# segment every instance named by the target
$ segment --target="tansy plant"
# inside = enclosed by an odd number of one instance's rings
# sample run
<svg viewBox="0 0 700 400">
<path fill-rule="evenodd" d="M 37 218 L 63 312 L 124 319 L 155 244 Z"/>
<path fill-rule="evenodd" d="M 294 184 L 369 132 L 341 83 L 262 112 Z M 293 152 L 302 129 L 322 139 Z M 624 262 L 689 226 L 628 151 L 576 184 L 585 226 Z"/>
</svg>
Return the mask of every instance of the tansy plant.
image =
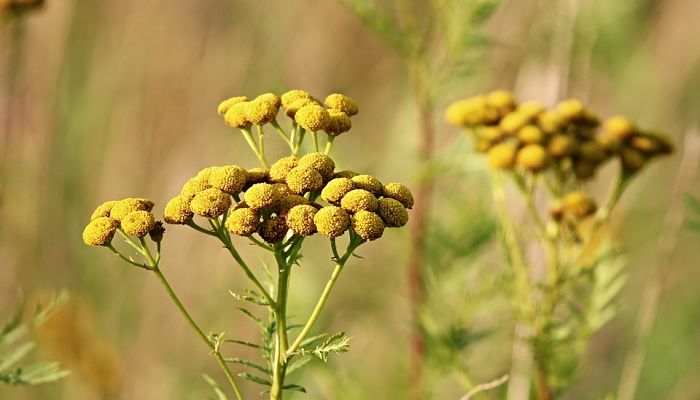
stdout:
<svg viewBox="0 0 700 400">
<path fill-rule="evenodd" d="M 493 195 L 513 276 L 514 309 L 523 339 L 529 346 L 534 364 L 534 378 L 539 399 L 556 398 L 570 382 L 589 337 L 615 314 L 611 303 L 622 285 L 621 263 L 615 261 L 609 246 L 600 246 L 604 235 L 603 227 L 628 184 L 651 159 L 672 152 L 672 145 L 664 135 L 641 130 L 625 117 L 613 116 L 600 123 L 598 117 L 579 100 L 565 100 L 550 110 L 535 102 L 517 102 L 510 92 L 501 90 L 454 102 L 446 111 L 446 119 L 450 124 L 463 128 L 472 139 L 477 152 L 483 153 L 491 172 Z M 605 200 L 600 203 L 585 190 L 588 182 L 594 179 L 598 170 L 608 162 L 615 162 L 617 176 Z M 507 207 L 504 180 L 512 182 L 527 209 L 528 223 L 515 225 Z M 526 256 L 524 248 L 542 248 L 543 259 Z"/>
<path fill-rule="evenodd" d="M 214 238 L 222 243 L 253 288 L 234 297 L 268 308 L 269 322 L 265 322 L 243 308 L 244 314 L 257 323 L 262 331 L 262 343 L 255 344 L 235 339 L 223 340 L 221 334 L 207 334 L 191 316 L 165 277 L 161 265 L 161 251 L 164 227 L 152 214 L 154 203 L 141 197 L 105 202 L 96 209 L 83 233 L 85 244 L 105 247 L 128 264 L 152 272 L 162 284 L 185 319 L 209 349 L 223 370 L 237 399 L 244 398 L 229 366 L 233 362 L 251 369 L 238 375 L 250 381 L 268 386 L 270 399 L 281 399 L 285 390 L 305 390 L 302 386 L 287 383 L 284 377 L 315 356 L 325 361 L 329 354 L 347 351 L 348 339 L 343 333 L 311 335 L 314 325 L 346 263 L 361 244 L 381 238 L 386 227 L 400 227 L 406 225 L 413 198 L 411 192 L 401 183 L 382 184 L 376 177 L 347 170 L 337 171 L 329 154 L 335 138 L 351 128 L 351 117 L 359 112 L 353 99 L 341 94 L 331 94 L 321 103 L 303 90 L 292 90 L 279 97 L 268 92 L 251 100 L 245 97 L 233 97 L 222 102 L 217 109 L 228 125 L 239 129 L 263 167 L 245 169 L 237 165 L 205 167 L 184 184 L 180 193 L 165 205 L 163 220 L 169 224 L 188 226 L 197 232 Z M 304 324 L 292 327 L 288 320 L 287 300 L 291 289 L 290 275 L 301 260 L 304 242 L 316 233 L 329 241 L 329 251 L 335 267 L 314 308 Z M 252 244 L 275 257 L 277 282 L 264 283 L 258 272 L 245 261 L 239 251 L 240 246 Z M 264 144 L 267 137 L 266 127 L 274 130 L 289 147 L 289 154 L 268 165 Z M 224 355 L 224 344 L 237 344 L 260 349 L 264 365 Z M 136 259 L 114 246 L 112 238 L 116 233 L 140 256 Z M 292 123 L 286 130 L 277 120 L 280 108 Z M 314 151 L 303 154 L 308 144 Z M 225 396 L 219 387 L 215 387 L 219 396 Z M 292 328 L 300 328 L 299 332 L 292 336 Z M 295 310 L 294 315 L 303 315 L 302 310 Z"/>
</svg>

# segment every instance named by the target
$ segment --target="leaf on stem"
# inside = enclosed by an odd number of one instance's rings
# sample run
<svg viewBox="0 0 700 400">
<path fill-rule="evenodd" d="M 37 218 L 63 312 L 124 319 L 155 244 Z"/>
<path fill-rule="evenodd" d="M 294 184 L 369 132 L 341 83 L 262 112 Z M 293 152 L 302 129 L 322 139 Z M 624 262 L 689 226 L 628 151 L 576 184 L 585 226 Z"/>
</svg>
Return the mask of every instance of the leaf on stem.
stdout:
<svg viewBox="0 0 700 400">
<path fill-rule="evenodd" d="M 329 337 L 328 339 L 318 346 L 313 350 L 312 349 L 312 354 L 316 356 L 323 361 L 326 362 L 330 353 L 340 354 L 349 351 L 349 337 L 346 336 L 345 332 L 337 332 Z"/>
</svg>

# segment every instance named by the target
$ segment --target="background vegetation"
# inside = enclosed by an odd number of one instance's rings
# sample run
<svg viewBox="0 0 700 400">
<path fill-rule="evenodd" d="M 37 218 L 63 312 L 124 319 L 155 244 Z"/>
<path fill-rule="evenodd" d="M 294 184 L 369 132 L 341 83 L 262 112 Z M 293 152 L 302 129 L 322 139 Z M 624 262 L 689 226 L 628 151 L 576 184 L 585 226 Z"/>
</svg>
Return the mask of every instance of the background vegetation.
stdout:
<svg viewBox="0 0 700 400">
<path fill-rule="evenodd" d="M 636 399 L 683 399 L 700 397 L 700 318 L 698 233 L 686 228 L 684 196 L 700 197 L 700 179 L 697 175 L 700 94 L 699 3 L 682 0 L 504 0 L 484 24 L 467 25 L 470 41 L 458 54 L 470 55 L 453 70 L 440 64 L 426 76 L 450 72 L 434 99 L 434 148 L 428 164 L 421 153 L 420 103 L 404 53 L 395 49 L 408 36 L 400 33 L 389 40 L 360 12 L 375 3 L 324 1 L 49 1 L 41 8 L 20 16 L 3 13 L 0 37 L 0 316 L 10 319 L 18 305 L 17 287 L 34 300 L 65 288 L 71 292 L 70 301 L 34 333 L 37 348 L 30 357 L 56 360 L 73 373 L 58 383 L 36 387 L 0 388 L 0 398 L 25 399 L 180 399 L 203 398 L 210 392 L 201 374 L 220 375 L 153 280 L 83 245 L 79 236 L 92 208 L 106 198 L 123 198 L 127 193 L 152 198 L 162 207 L 187 177 L 206 165 L 232 163 L 255 165 L 242 140 L 222 123 L 214 110 L 221 98 L 301 87 L 313 93 L 343 92 L 355 98 L 361 107 L 351 132 L 337 141 L 334 153 L 340 167 L 368 171 L 414 186 L 430 178 L 435 184 L 430 206 L 424 270 L 425 294 L 420 306 L 421 328 L 425 333 L 426 351 L 423 378 L 433 398 L 460 398 L 465 378 L 479 383 L 500 376 L 510 355 L 507 333 L 495 331 L 507 316 L 498 273 L 503 267 L 497 241 L 490 241 L 493 230 L 486 178 L 464 138 L 441 121 L 441 110 L 454 99 L 497 87 L 512 88 L 519 96 L 548 103 L 571 96 L 581 97 L 604 115 L 624 113 L 644 126 L 664 128 L 675 138 L 679 153 L 642 173 L 623 200 L 610 231 L 626 252 L 629 275 L 620 315 L 595 336 L 569 398 L 598 399 L 617 392 L 625 358 L 645 329 L 635 325 L 638 305 L 658 301 L 659 312 L 648 338 L 648 347 Z M 348 266 L 320 323 L 352 337 L 350 354 L 305 372 L 309 399 L 406 398 L 409 338 L 414 330 L 405 267 L 411 244 L 407 229 L 387 232 L 394 237 L 363 248 L 364 262 Z M 163 263 L 186 304 L 213 331 L 235 332 L 240 337 L 255 337 L 257 329 L 237 316 L 227 290 L 239 290 L 238 272 L 231 268 L 223 249 L 187 230 L 170 228 Z M 308 253 L 304 270 L 294 278 L 317 292 L 328 274 L 320 254 Z M 316 296 L 295 296 L 290 302 L 306 310 L 313 306 Z M 431 30 L 446 26 L 445 15 L 433 15 Z M 592 190 L 606 190 L 605 173 Z M 417 2 L 416 16 L 429 7 Z M 476 4 L 435 0 L 434 4 Z"/>
</svg>

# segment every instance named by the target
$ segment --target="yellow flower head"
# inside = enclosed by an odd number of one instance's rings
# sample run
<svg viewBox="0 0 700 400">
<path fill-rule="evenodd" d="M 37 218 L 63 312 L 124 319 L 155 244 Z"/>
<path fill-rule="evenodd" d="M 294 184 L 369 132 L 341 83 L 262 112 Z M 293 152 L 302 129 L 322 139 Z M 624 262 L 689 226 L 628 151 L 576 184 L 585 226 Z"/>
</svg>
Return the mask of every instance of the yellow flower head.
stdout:
<svg viewBox="0 0 700 400">
<path fill-rule="evenodd" d="M 338 171 L 333 174 L 332 178 L 346 178 L 350 179 L 355 176 L 359 175 L 357 172 L 349 170 L 340 170 L 342 171 Z"/>
<path fill-rule="evenodd" d="M 366 190 L 378 197 L 382 195 L 383 187 L 382 183 L 377 179 L 371 175 L 365 175 L 357 175 L 351 178 L 356 188 Z"/>
<path fill-rule="evenodd" d="M 519 129 L 517 133 L 517 139 L 521 142 L 525 144 L 538 144 L 544 142 L 544 133 L 537 126 L 533 125 L 527 125 Z"/>
<path fill-rule="evenodd" d="M 310 98 L 300 98 L 288 104 L 285 108 L 285 114 L 290 118 L 294 119 L 296 114 L 300 109 L 309 105 L 319 105 L 314 99 Z"/>
<path fill-rule="evenodd" d="M 630 147 L 639 151 L 649 156 L 665 155 L 673 152 L 673 146 L 669 138 L 663 134 L 653 133 L 639 133 L 632 136 L 629 140 Z"/>
<path fill-rule="evenodd" d="M 244 101 L 245 102 L 240 102 L 233 105 L 227 110 L 224 116 L 224 119 L 227 125 L 236 128 L 246 128 L 250 126 L 251 122 L 247 119 L 246 110 L 248 102 Z"/>
<path fill-rule="evenodd" d="M 334 204 L 338 205 L 340 201 L 347 193 L 356 188 L 354 183 L 351 179 L 347 178 L 334 178 L 327 183 L 323 189 L 321 193 L 321 198 L 325 201 Z"/>
<path fill-rule="evenodd" d="M 522 113 L 515 111 L 504 116 L 499 123 L 499 127 L 504 131 L 510 133 L 514 133 L 529 123 L 531 119 L 530 117 Z"/>
<path fill-rule="evenodd" d="M 287 174 L 295 167 L 298 165 L 299 158 L 292 156 L 288 156 L 280 159 L 271 165 L 269 173 L 269 179 L 273 182 L 285 182 Z"/>
<path fill-rule="evenodd" d="M 121 222 L 121 226 L 125 233 L 138 237 L 144 237 L 155 227 L 156 221 L 153 215 L 147 211 L 134 211 L 127 215 Z"/>
<path fill-rule="evenodd" d="M 536 121 L 538 126 L 544 133 L 549 134 L 553 134 L 561 130 L 564 124 L 562 119 L 556 112 L 548 111 L 544 111 L 537 116 Z"/>
<path fill-rule="evenodd" d="M 238 103 L 248 101 L 248 98 L 245 96 L 239 96 L 235 97 L 232 97 L 225 100 L 220 103 L 217 108 L 217 112 L 221 115 L 225 115 L 228 110 L 234 105 Z"/>
<path fill-rule="evenodd" d="M 562 200 L 562 210 L 565 216 L 573 220 L 579 220 L 591 216 L 596 212 L 597 208 L 595 200 L 591 196 L 584 192 L 576 191 L 577 192 L 572 192 L 565 195 Z"/>
<path fill-rule="evenodd" d="M 614 134 L 606 130 L 601 130 L 593 137 L 599 147 L 605 151 L 613 153 L 619 151 L 623 143 L 621 139 Z"/>
<path fill-rule="evenodd" d="M 578 146 L 578 142 L 572 137 L 568 135 L 564 134 L 555 134 L 550 140 L 548 144 L 547 149 L 549 156 L 556 158 L 561 158 L 570 156 L 574 154 L 577 150 Z"/>
<path fill-rule="evenodd" d="M 414 198 L 411 192 L 407 187 L 400 183 L 388 183 L 383 186 L 383 196 L 394 199 L 400 202 L 405 207 L 409 209 L 413 208 L 414 202 Z"/>
<path fill-rule="evenodd" d="M 266 182 L 269 178 L 270 171 L 264 168 L 252 168 L 246 171 L 246 185 L 253 185 L 251 184 Z"/>
<path fill-rule="evenodd" d="M 534 119 L 536 117 L 540 114 L 545 110 L 544 106 L 540 103 L 535 101 L 528 101 L 522 103 L 517 107 L 516 112 L 526 117 L 530 120 Z"/>
<path fill-rule="evenodd" d="M 320 105 L 310 104 L 299 109 L 294 116 L 295 121 L 303 128 L 309 131 L 316 131 L 323 130 L 327 125 L 330 119 L 328 111 Z"/>
<path fill-rule="evenodd" d="M 313 168 L 299 165 L 291 170 L 287 175 L 286 180 L 288 186 L 291 191 L 297 194 L 303 194 L 311 191 L 320 189 L 323 185 L 323 179 L 320 173 Z"/>
<path fill-rule="evenodd" d="M 316 232 L 316 226 L 314 222 L 314 218 L 318 211 L 314 206 L 308 205 L 297 205 L 290 209 L 286 216 L 286 221 L 287 225 L 295 234 L 303 236 L 309 236 Z"/>
<path fill-rule="evenodd" d="M 328 237 L 338 237 L 344 234 L 349 229 L 350 223 L 350 217 L 348 213 L 340 207 L 332 206 L 320 208 L 314 217 L 314 222 L 319 233 Z"/>
<path fill-rule="evenodd" d="M 445 115 L 446 121 L 452 125 L 460 127 L 481 125 L 487 123 L 496 121 L 500 116 L 498 110 L 488 104 L 486 96 L 477 96 L 468 99 L 460 100 L 451 104 L 447 109 Z"/>
<path fill-rule="evenodd" d="M 603 128 L 613 136 L 619 140 L 624 140 L 628 138 L 634 134 L 637 129 L 629 119 L 623 116 L 613 116 L 606 119 L 603 124 Z"/>
<path fill-rule="evenodd" d="M 302 90 L 294 89 L 296 90 L 291 90 L 281 95 L 281 102 L 282 106 L 286 109 L 289 105 L 296 101 L 300 99 L 307 99 L 311 100 L 312 96 L 307 92 Z"/>
<path fill-rule="evenodd" d="M 526 170 L 534 172 L 542 170 L 547 166 L 548 160 L 547 153 L 543 146 L 536 144 L 532 144 L 522 147 L 517 153 L 516 162 L 519 167 Z"/>
<path fill-rule="evenodd" d="M 477 139 L 488 142 L 492 144 L 504 138 L 507 134 L 497 126 L 483 126 L 476 129 L 476 135 Z"/>
<path fill-rule="evenodd" d="M 85 244 L 93 246 L 104 246 L 110 244 L 116 230 L 119 225 L 119 222 L 109 217 L 100 216 L 94 219 L 86 226 L 83 232 L 82 237 Z"/>
<path fill-rule="evenodd" d="M 332 109 L 328 109 L 329 116 L 329 120 L 325 128 L 324 127 L 325 132 L 332 136 L 337 136 L 345 132 L 349 131 L 352 127 L 352 122 L 349 116 L 341 111 L 339 111 Z"/>
<path fill-rule="evenodd" d="M 256 97 L 255 100 L 264 101 L 265 101 L 271 104 L 276 108 L 279 109 L 280 106 L 282 102 L 280 97 L 273 93 L 265 93 Z"/>
<path fill-rule="evenodd" d="M 92 214 L 90 219 L 93 220 L 99 217 L 109 217 L 111 209 L 115 206 L 114 205 L 118 203 L 118 201 L 112 200 L 105 202 L 101 204 L 96 208 Z"/>
<path fill-rule="evenodd" d="M 273 185 L 265 183 L 259 183 L 253 185 L 247 189 L 244 196 L 246 204 L 251 208 L 255 210 L 261 210 L 270 208 L 276 205 L 280 201 L 281 197 L 280 193 Z"/>
<path fill-rule="evenodd" d="M 328 95 L 324 101 L 325 105 L 334 110 L 344 113 L 349 116 L 354 116 L 360 111 L 355 101 L 351 98 L 342 94 L 335 93 L 335 94 Z"/>
<path fill-rule="evenodd" d="M 280 193 L 280 198 L 291 195 L 295 194 L 289 187 L 289 186 L 283 183 L 275 183 L 271 185 L 278 191 L 279 195 Z"/>
<path fill-rule="evenodd" d="M 162 222 L 160 221 L 156 221 L 155 226 L 149 232 L 149 236 L 151 240 L 157 243 L 161 242 L 163 238 L 163 236 L 166 230 Z"/>
<path fill-rule="evenodd" d="M 222 191 L 229 193 L 240 193 L 245 187 L 247 179 L 247 171 L 244 169 L 236 165 L 225 166 L 219 167 L 211 171 L 208 181 L 211 186 Z"/>
<path fill-rule="evenodd" d="M 486 96 L 486 100 L 489 105 L 499 110 L 502 115 L 511 111 L 515 108 L 515 100 L 513 95 L 510 91 L 504 90 L 496 90 L 491 92 Z"/>
<path fill-rule="evenodd" d="M 229 213 L 226 220 L 225 225 L 228 231 L 235 235 L 242 236 L 249 236 L 256 232 L 260 225 L 260 213 L 257 211 L 250 208 L 238 208 Z"/>
<path fill-rule="evenodd" d="M 372 241 L 382 237 L 385 226 L 380 216 L 373 212 L 362 210 L 354 214 L 351 220 L 352 226 L 356 233 L 362 238 L 368 241 Z"/>
<path fill-rule="evenodd" d="M 403 227 L 408 221 L 409 216 L 407 211 L 403 204 L 397 200 L 390 198 L 383 198 L 378 200 L 378 213 L 387 227 Z"/>
<path fill-rule="evenodd" d="M 153 203 L 149 200 L 137 198 L 127 198 L 122 200 L 121 200 L 114 204 L 110 211 L 110 218 L 120 221 L 124 218 L 130 213 L 134 211 L 139 211 L 152 209 L 152 205 Z"/>
<path fill-rule="evenodd" d="M 263 240 L 269 244 L 273 244 L 281 242 L 284 238 L 288 230 L 286 223 L 285 218 L 278 216 L 274 216 L 267 219 L 263 220 L 258 229 L 258 233 Z"/>
<path fill-rule="evenodd" d="M 209 218 L 215 218 L 223 214 L 231 207 L 232 201 L 230 195 L 216 188 L 209 188 L 199 193 L 193 197 L 190 203 L 190 210 L 197 215 Z"/>
<path fill-rule="evenodd" d="M 495 169 L 510 169 L 514 165 L 517 149 L 514 145 L 507 143 L 501 143 L 494 146 L 488 151 L 487 156 L 489 166 Z"/>
<path fill-rule="evenodd" d="M 279 215 L 285 214 L 292 208 L 298 205 L 310 205 L 311 203 L 308 199 L 300 195 L 294 194 L 290 194 L 284 196 L 275 207 L 275 212 Z"/>
<path fill-rule="evenodd" d="M 576 99 L 570 99 L 558 103 L 555 109 L 557 113 L 563 120 L 568 121 L 576 121 L 581 119 L 585 117 L 586 113 L 585 107 L 581 101 Z"/>
<path fill-rule="evenodd" d="M 211 174 L 211 172 L 220 167 L 216 166 L 209 166 L 211 167 L 206 167 L 201 170 L 196 174 L 194 178 L 203 182 L 208 183 L 209 178 Z"/>
<path fill-rule="evenodd" d="M 205 179 L 194 177 L 188 180 L 183 186 L 180 193 L 181 194 L 188 197 L 193 197 L 200 192 L 211 187 L 208 182 L 208 177 Z"/>
<path fill-rule="evenodd" d="M 319 172 L 325 182 L 332 178 L 335 167 L 334 161 L 328 156 L 322 153 L 315 152 L 307 154 L 301 157 L 298 162 L 298 166 L 302 166 L 309 167 Z"/>
<path fill-rule="evenodd" d="M 184 195 L 178 195 L 171 199 L 166 205 L 164 211 L 164 219 L 166 223 L 173 224 L 184 224 L 192 218 L 193 214 L 190 208 L 190 203 L 191 197 Z"/>
<path fill-rule="evenodd" d="M 245 111 L 246 120 L 253 124 L 261 126 L 270 122 L 275 119 L 278 109 L 274 104 L 266 100 L 257 99 L 245 103 L 244 111 Z"/>
<path fill-rule="evenodd" d="M 347 211 L 354 213 L 361 210 L 376 211 L 378 206 L 378 202 L 376 197 L 368 191 L 363 189 L 354 189 L 347 193 L 341 200 L 341 207 Z"/>
</svg>

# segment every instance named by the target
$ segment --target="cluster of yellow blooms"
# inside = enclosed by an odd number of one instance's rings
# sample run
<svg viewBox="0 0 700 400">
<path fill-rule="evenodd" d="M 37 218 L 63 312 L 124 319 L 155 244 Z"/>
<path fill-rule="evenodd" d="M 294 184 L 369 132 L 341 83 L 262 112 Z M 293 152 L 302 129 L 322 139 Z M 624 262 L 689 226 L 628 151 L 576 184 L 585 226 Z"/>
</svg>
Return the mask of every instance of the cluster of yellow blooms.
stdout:
<svg viewBox="0 0 700 400">
<path fill-rule="evenodd" d="M 300 236 L 309 236 L 317 232 L 328 237 L 339 237 L 352 227 L 359 237 L 369 241 L 377 239 L 382 236 L 385 227 L 399 227 L 405 225 L 408 219 L 407 209 L 413 206 L 413 197 L 406 187 L 398 183 L 391 183 L 384 185 L 371 175 L 360 175 L 350 171 L 334 172 L 335 164 L 331 158 L 321 153 L 310 153 L 299 158 L 292 156 L 284 157 L 272 164 L 270 169 L 255 168 L 248 170 L 234 165 L 205 168 L 185 183 L 180 194 L 171 199 L 166 206 L 164 214 L 165 222 L 173 224 L 187 224 L 195 215 L 215 219 L 225 214 L 225 226 L 233 235 L 248 236 L 256 233 L 266 242 L 272 244 L 282 241 L 289 230 Z M 329 204 L 323 205 L 316 202 L 319 197 Z"/>
<path fill-rule="evenodd" d="M 597 170 L 608 160 L 619 159 L 624 172 L 629 175 L 638 171 L 650 160 L 658 156 L 670 154 L 673 148 L 669 139 L 664 134 L 641 131 L 628 118 L 621 116 L 610 117 L 601 123 L 595 113 L 577 99 L 564 100 L 549 110 L 538 102 L 530 101 L 518 103 L 510 91 L 498 90 L 486 94 L 460 100 L 450 105 L 446 112 L 446 119 L 452 125 L 468 129 L 473 138 L 476 150 L 486 155 L 489 166 L 494 169 L 528 173 L 550 173 L 566 187 L 578 187 L 579 183 L 594 177 Z M 579 218 L 593 214 L 596 208 L 593 199 L 584 193 L 577 191 L 563 197 L 563 207 L 574 210 L 571 214 Z M 573 203 L 573 207 L 565 206 Z"/>
<path fill-rule="evenodd" d="M 302 90 L 295 89 L 278 96 L 272 93 L 265 93 L 250 100 L 245 96 L 232 97 L 220 103 L 217 110 L 223 116 L 226 123 L 232 127 L 245 129 L 253 125 L 261 126 L 269 123 L 276 124 L 276 117 L 280 108 L 284 109 L 285 114 L 301 127 L 312 132 L 323 131 L 334 137 L 348 131 L 352 126 L 350 117 L 358 113 L 358 106 L 350 97 L 337 93 L 327 96 L 322 104 L 307 92 Z"/>
<path fill-rule="evenodd" d="M 154 206 L 153 201 L 143 198 L 127 198 L 120 200 L 110 200 L 99 205 L 92 214 L 90 222 L 83 231 L 83 240 L 87 245 L 102 246 L 109 245 L 116 231 L 120 229 L 126 234 L 141 238 L 149 234 L 153 241 L 160 242 L 165 230 L 162 223 L 156 220 L 151 212 Z"/>
</svg>

